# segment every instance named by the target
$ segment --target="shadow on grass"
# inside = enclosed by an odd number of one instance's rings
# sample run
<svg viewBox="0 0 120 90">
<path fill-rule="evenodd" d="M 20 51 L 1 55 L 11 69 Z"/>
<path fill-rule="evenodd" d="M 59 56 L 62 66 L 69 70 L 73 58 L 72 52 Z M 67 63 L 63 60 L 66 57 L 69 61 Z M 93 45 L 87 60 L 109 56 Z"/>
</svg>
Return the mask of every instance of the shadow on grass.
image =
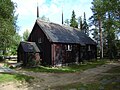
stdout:
<svg viewBox="0 0 120 90">
<path fill-rule="evenodd" d="M 47 67 L 43 66 L 28 68 L 22 68 L 28 71 L 39 72 L 45 72 L 58 73 L 65 73 L 78 72 L 88 69 L 97 67 L 98 66 L 102 65 L 106 63 L 106 61 L 102 61 L 104 60 L 100 61 L 97 61 L 87 62 L 83 64 L 78 64 L 80 65 L 76 64 L 72 64 L 67 66 L 57 67 Z"/>
<path fill-rule="evenodd" d="M 110 69 L 110 70 L 105 73 L 119 73 L 120 75 L 120 66 L 117 66 Z"/>
<path fill-rule="evenodd" d="M 30 83 L 31 81 L 32 79 L 33 81 L 34 77 L 25 75 L 20 74 L 16 74 L 15 73 L 14 78 L 19 81 L 24 81 Z"/>
<path fill-rule="evenodd" d="M 79 82 L 66 85 L 60 86 L 56 86 L 51 88 L 51 89 L 56 90 L 120 90 L 120 66 L 117 66 L 112 68 L 106 72 L 104 72 L 108 74 L 106 75 L 107 74 L 100 75 L 100 76 L 96 81 L 88 83 L 83 83 Z"/>
<path fill-rule="evenodd" d="M 100 90 L 102 89 L 98 89 L 100 85 L 100 84 L 93 83 L 89 84 L 85 84 L 78 82 L 79 83 L 74 83 L 63 86 L 59 86 L 53 87 L 50 89 L 57 90 Z"/>
<path fill-rule="evenodd" d="M 90 83 L 89 84 L 87 83 L 88 84 L 78 82 L 79 83 L 74 83 L 66 85 L 61 86 L 51 87 L 51 89 L 56 90 L 120 90 L 120 82 L 116 80 L 120 80 L 118 79 L 117 79 L 114 77 L 112 77 L 112 79 L 108 76 L 106 76 L 110 78 L 108 79 L 105 78 L 105 77 L 100 80 L 101 81 Z"/>
<path fill-rule="evenodd" d="M 115 74 L 111 75 L 105 75 L 98 81 L 100 81 L 100 85 L 104 87 L 104 90 L 120 90 L 120 75 L 116 75 Z"/>
</svg>

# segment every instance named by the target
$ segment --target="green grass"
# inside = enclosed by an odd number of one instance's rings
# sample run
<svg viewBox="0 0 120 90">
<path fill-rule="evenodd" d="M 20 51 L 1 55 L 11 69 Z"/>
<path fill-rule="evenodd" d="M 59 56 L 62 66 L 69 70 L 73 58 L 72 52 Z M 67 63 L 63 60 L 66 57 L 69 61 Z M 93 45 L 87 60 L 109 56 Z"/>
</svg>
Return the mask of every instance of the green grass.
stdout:
<svg viewBox="0 0 120 90">
<path fill-rule="evenodd" d="M 53 67 L 55 68 L 41 66 L 32 68 L 26 68 L 24 69 L 28 71 L 41 72 L 45 72 L 58 73 L 60 72 L 61 73 L 76 72 L 79 72 L 90 68 L 94 68 L 98 66 L 102 65 L 106 63 L 106 61 L 102 60 L 101 61 L 97 61 L 87 62 L 84 64 L 79 64 L 81 65 L 74 64 L 67 66 L 57 67 Z"/>
<path fill-rule="evenodd" d="M 24 82 L 22 81 L 29 82 L 30 82 L 31 79 L 35 79 L 33 77 L 20 74 L 2 74 L 4 73 L 0 74 L 0 83 L 8 82 L 13 81 L 21 81 Z"/>
<path fill-rule="evenodd" d="M 15 81 L 14 75 L 6 74 L 0 74 L 0 83 L 11 81 Z"/>
</svg>

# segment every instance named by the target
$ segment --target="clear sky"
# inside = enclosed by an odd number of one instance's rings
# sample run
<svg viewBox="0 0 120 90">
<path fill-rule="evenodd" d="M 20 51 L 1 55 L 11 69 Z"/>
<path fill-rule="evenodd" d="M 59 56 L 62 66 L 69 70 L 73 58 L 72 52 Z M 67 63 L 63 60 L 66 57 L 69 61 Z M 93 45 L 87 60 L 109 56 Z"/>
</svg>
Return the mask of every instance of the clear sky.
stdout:
<svg viewBox="0 0 120 90">
<path fill-rule="evenodd" d="M 22 37 L 23 32 L 27 29 L 31 32 L 32 29 L 35 23 L 35 21 L 37 17 L 37 3 L 38 1 L 39 11 L 39 16 L 42 17 L 44 15 L 51 20 L 49 21 L 52 22 L 56 23 L 61 24 L 62 21 L 61 20 L 62 7 L 63 7 L 64 19 L 64 20 L 72 18 L 71 17 L 72 12 L 74 9 L 76 16 L 76 18 L 80 16 L 84 17 L 83 16 L 84 11 L 86 14 L 86 19 L 88 19 L 92 14 L 92 12 L 90 8 L 92 6 L 91 3 L 94 0 L 11 0 L 16 3 L 17 3 L 16 14 L 18 14 L 18 17 L 17 24 L 20 28 L 19 33 Z"/>
</svg>

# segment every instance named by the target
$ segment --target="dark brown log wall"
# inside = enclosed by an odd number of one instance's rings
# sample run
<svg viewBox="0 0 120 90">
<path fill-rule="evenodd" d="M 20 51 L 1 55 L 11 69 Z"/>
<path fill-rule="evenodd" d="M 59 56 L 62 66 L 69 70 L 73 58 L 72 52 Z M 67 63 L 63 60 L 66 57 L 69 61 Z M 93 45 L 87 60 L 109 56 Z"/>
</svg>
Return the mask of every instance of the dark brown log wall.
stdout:
<svg viewBox="0 0 120 90">
<path fill-rule="evenodd" d="M 79 62 L 80 60 L 80 54 L 79 54 L 80 52 L 79 49 L 80 51 L 79 47 L 80 46 L 75 44 L 74 46 L 74 44 L 70 45 L 72 46 L 72 50 L 70 51 L 67 50 L 67 45 L 69 44 L 52 44 L 52 52 L 51 50 L 52 54 L 52 65 L 63 64 L 68 63 Z"/>
<path fill-rule="evenodd" d="M 85 56 L 86 58 L 85 57 L 86 60 L 97 59 L 97 49 L 96 45 L 86 45 L 86 52 Z M 90 52 L 88 48 L 88 47 L 90 46 Z"/>
<path fill-rule="evenodd" d="M 67 45 L 69 44 L 57 44 L 59 43 L 55 44 L 56 43 L 52 44 L 52 48 L 51 46 L 52 50 L 51 52 L 52 54 L 52 65 L 63 64 L 77 62 L 79 63 L 84 61 L 85 60 L 96 59 L 97 55 L 96 54 L 97 50 L 96 52 L 96 46 L 94 45 L 90 45 L 91 48 L 90 49 L 92 50 L 88 51 L 88 45 L 84 46 L 81 46 L 77 44 L 71 44 L 72 46 L 72 51 L 68 51 L 67 49 Z"/>
<path fill-rule="evenodd" d="M 42 59 L 42 64 L 47 65 L 51 65 L 51 44 L 44 33 L 41 29 L 37 24 L 38 23 L 36 23 L 32 31 L 28 40 L 28 41 L 32 42 L 36 42 L 36 43 L 40 50 L 40 56 Z M 39 40 L 41 37 L 41 43 L 38 42 L 38 38 Z"/>
<path fill-rule="evenodd" d="M 22 44 L 20 44 L 17 51 L 18 53 L 17 52 L 18 56 L 17 59 L 18 57 L 17 62 L 23 62 L 24 67 L 25 66 L 27 62 L 27 60 L 26 56 L 27 58 L 26 54 L 23 49 L 21 45 Z"/>
</svg>

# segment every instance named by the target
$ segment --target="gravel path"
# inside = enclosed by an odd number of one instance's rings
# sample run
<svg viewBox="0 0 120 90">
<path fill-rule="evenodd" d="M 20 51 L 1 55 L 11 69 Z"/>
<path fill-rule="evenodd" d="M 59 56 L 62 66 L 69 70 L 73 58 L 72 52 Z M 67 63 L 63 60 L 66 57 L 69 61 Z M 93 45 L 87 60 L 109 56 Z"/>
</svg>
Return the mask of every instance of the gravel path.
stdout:
<svg viewBox="0 0 120 90">
<path fill-rule="evenodd" d="M 81 72 L 73 73 L 47 73 L 35 72 L 37 73 L 33 72 L 23 71 L 19 71 L 19 73 L 23 73 L 23 74 L 35 77 L 35 80 L 31 81 L 31 83 L 26 86 L 27 87 L 22 90 L 42 90 L 46 89 L 47 90 L 51 87 L 63 85 L 65 85 L 78 82 L 84 83 L 88 83 L 93 82 L 102 75 L 106 73 L 103 72 L 105 72 L 112 68 L 113 67 L 120 66 L 120 63 L 108 63 L 110 64 L 103 65 L 96 68 L 89 69 Z M 12 89 L 15 90 L 19 90 L 17 89 Z M 1 90 L 5 90 L 7 89 L 3 89 Z"/>
<path fill-rule="evenodd" d="M 1 67 L 0 65 L 0 73 L 15 73 L 15 70 L 11 69 L 7 67 L 2 67 L 4 66 Z"/>
</svg>

